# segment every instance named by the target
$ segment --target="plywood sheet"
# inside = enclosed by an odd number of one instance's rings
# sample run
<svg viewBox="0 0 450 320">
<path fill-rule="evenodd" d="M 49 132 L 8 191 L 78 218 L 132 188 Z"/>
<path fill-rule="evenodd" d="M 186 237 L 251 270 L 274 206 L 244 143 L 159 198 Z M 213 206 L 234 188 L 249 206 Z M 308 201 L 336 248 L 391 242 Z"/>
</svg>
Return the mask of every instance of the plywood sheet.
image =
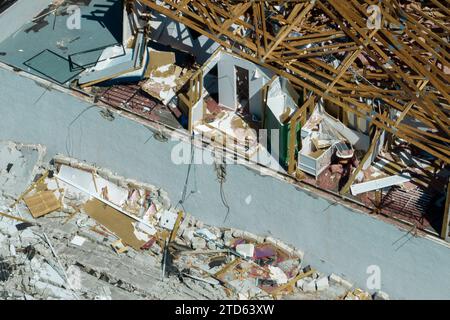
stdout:
<svg viewBox="0 0 450 320">
<path fill-rule="evenodd" d="M 34 218 L 37 218 L 59 209 L 61 205 L 59 201 L 56 197 L 52 191 L 41 191 L 34 195 L 26 198 L 25 197 L 24 201 L 31 213 Z"/>
<path fill-rule="evenodd" d="M 83 207 L 85 212 L 92 218 L 104 226 L 121 239 L 123 243 L 137 250 L 138 250 L 147 242 L 139 239 L 136 234 L 135 226 L 136 222 L 131 218 L 123 214 L 119 211 L 103 203 L 97 199 L 93 199 L 88 201 L 87 201 Z"/>
<path fill-rule="evenodd" d="M 166 65 L 171 65 L 175 63 L 175 53 L 173 52 L 168 52 L 152 50 L 150 52 L 150 57 L 149 68 L 153 70 Z"/>
</svg>

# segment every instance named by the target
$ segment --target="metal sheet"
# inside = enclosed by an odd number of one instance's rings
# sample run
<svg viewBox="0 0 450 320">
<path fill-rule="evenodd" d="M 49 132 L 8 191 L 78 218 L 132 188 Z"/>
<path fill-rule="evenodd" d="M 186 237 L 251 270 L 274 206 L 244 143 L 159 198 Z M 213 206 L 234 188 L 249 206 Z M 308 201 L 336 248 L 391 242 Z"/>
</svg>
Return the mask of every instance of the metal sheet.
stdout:
<svg viewBox="0 0 450 320">
<path fill-rule="evenodd" d="M 357 184 L 351 185 L 351 191 L 353 195 L 358 195 L 358 194 L 379 189 L 380 189 L 410 181 L 411 177 L 408 175 L 394 175 L 396 176 L 391 176 L 383 178 L 365 182 Z"/>
</svg>

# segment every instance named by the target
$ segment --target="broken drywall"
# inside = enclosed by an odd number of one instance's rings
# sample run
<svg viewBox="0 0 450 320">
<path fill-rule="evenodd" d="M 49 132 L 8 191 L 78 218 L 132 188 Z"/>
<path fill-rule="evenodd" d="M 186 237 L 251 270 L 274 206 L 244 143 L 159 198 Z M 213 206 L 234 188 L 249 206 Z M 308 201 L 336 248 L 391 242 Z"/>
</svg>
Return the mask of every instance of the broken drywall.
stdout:
<svg viewBox="0 0 450 320">
<path fill-rule="evenodd" d="M 43 146 L 37 145 L 30 145 L 18 144 L 6 141 L 0 141 L 0 185 L 4 194 L 9 197 L 17 198 L 31 182 L 37 173 L 38 168 L 45 154 L 46 150 Z"/>
</svg>

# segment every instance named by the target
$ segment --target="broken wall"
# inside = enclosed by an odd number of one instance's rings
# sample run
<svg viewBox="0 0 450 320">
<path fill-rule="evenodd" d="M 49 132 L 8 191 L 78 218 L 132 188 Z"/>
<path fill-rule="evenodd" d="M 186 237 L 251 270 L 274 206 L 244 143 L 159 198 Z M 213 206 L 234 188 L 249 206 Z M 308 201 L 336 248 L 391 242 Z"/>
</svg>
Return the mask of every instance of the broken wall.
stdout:
<svg viewBox="0 0 450 320">
<path fill-rule="evenodd" d="M 288 166 L 288 153 L 290 137 L 290 123 L 284 123 L 285 119 L 297 110 L 300 96 L 292 87 L 287 79 L 279 77 L 276 77 L 270 84 L 267 91 L 267 98 L 264 113 L 264 128 L 267 129 L 268 143 L 268 149 L 269 151 L 275 159 L 279 159 L 280 164 L 285 168 Z M 296 136 L 297 138 L 301 127 L 300 123 L 298 121 L 296 128 Z M 278 143 L 274 143 L 274 139 L 278 139 Z M 295 143 L 296 149 L 298 149 L 298 143 Z"/>
<path fill-rule="evenodd" d="M 38 168 L 46 152 L 45 147 L 37 145 L 30 145 L 18 144 L 8 141 L 1 141 L 0 137 L 0 181 L 1 191 L 6 196 L 15 198 L 19 197 L 22 193 L 32 182 L 35 176 L 38 172 Z"/>
<path fill-rule="evenodd" d="M 270 71 L 262 68 L 251 62 L 225 52 L 222 52 L 220 60 L 218 62 L 219 99 L 219 103 L 232 108 L 235 109 L 237 105 L 236 78 L 236 74 L 235 67 L 237 66 L 249 71 L 249 109 L 251 114 L 254 115 L 260 119 L 262 119 L 263 109 L 263 98 L 261 90 L 266 83 L 271 79 L 274 74 Z"/>
</svg>

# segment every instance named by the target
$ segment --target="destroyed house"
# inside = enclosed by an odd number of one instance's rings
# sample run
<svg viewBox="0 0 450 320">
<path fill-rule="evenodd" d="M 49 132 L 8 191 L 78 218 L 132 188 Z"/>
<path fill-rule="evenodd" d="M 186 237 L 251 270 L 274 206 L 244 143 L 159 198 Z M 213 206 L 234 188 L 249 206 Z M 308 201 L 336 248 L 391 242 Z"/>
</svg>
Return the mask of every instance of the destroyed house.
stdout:
<svg viewBox="0 0 450 320">
<path fill-rule="evenodd" d="M 329 267 L 339 265 L 343 273 L 358 268 L 347 264 L 353 243 L 361 242 L 360 253 L 365 264 L 378 257 L 386 270 L 392 265 L 404 265 L 395 259 L 397 240 L 405 233 L 424 244 L 404 253 L 407 258 L 436 245 L 448 248 L 450 231 L 449 106 L 448 8 L 440 1 L 390 1 L 374 5 L 371 1 L 236 1 L 106 0 L 75 1 L 63 0 L 37 0 L 28 6 L 19 0 L 0 5 L 0 64 L 5 73 L 34 81 L 42 92 L 32 101 L 21 102 L 19 80 L 3 81 L 2 106 L 6 123 L 0 139 L 47 146 L 52 152 L 111 167 L 124 174 L 162 185 L 172 197 L 179 197 L 189 210 L 202 212 L 214 222 L 233 225 L 252 226 L 260 232 L 275 228 L 278 236 L 286 236 L 291 242 L 305 242 L 310 251 L 319 246 L 320 252 L 311 257 Z M 149 241 L 129 234 L 141 222 L 122 213 L 132 193 L 120 188 L 108 196 L 95 186 L 86 173 L 78 173 L 83 180 L 76 183 L 98 200 L 86 204 L 88 210 L 99 212 L 103 199 L 118 205 L 103 210 L 126 219 L 127 231 L 117 230 L 136 248 Z M 59 208 L 58 198 L 47 193 L 24 201 L 35 219 Z M 56 100 L 56 91 L 83 103 L 83 107 L 72 107 L 72 100 Z M 196 152 L 204 153 L 212 164 L 205 165 L 195 162 Z M 23 117 L 16 112 L 23 105 L 36 107 L 24 113 L 23 131 L 18 131 Z M 363 236 L 364 224 L 373 227 L 373 241 Z M 164 216 L 171 225 L 176 222 L 177 212 Z M 180 148 L 184 153 L 182 159 L 173 160 Z M 390 274 L 391 279 L 405 270 L 399 268 Z M 395 291 L 403 282 L 392 280 Z M 50 105 L 40 106 L 51 97 L 55 99 Z M 121 196 L 120 204 L 112 201 L 113 196 Z M 121 251 L 126 247 L 117 242 L 116 250 Z M 114 221 L 102 221 L 103 225 L 115 225 Z M 27 124 L 36 117 L 36 127 Z M 448 255 L 440 253 L 439 258 L 445 260 Z M 15 108 L 6 106 L 10 99 Z M 317 242 L 326 241 L 323 249 Z"/>
</svg>

